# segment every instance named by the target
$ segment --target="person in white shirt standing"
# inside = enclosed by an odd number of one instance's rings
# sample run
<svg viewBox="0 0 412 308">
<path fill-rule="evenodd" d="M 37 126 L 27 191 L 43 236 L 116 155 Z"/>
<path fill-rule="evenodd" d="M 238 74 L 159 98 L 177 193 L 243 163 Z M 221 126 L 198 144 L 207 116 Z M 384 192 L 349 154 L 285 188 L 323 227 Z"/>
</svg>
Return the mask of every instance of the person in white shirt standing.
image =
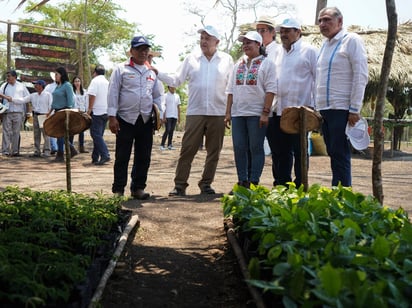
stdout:
<svg viewBox="0 0 412 308">
<path fill-rule="evenodd" d="M 104 77 L 105 69 L 103 65 L 97 65 L 94 71 L 92 80 L 88 88 L 89 103 L 88 108 L 88 113 L 92 118 L 90 129 L 90 133 L 93 140 L 93 149 L 91 157 L 92 159 L 92 164 L 97 165 L 103 165 L 110 161 L 110 154 L 104 139 L 104 133 L 108 119 L 108 101 L 107 97 L 108 93 L 109 81 Z"/>
<path fill-rule="evenodd" d="M 260 16 L 255 23 L 255 29 L 262 37 L 262 42 L 268 59 L 275 62 L 281 48 L 280 44 L 276 42 L 276 32 L 277 32 L 275 20 L 269 16 Z M 272 103 L 271 112 L 269 115 L 269 122 L 266 133 L 266 138 L 268 142 L 269 147 L 272 160 L 272 174 L 274 179 L 273 186 L 277 185 L 277 177 L 279 165 L 279 159 L 275 150 L 276 145 L 275 142 L 275 126 L 280 124 L 275 122 L 275 120 L 278 120 L 273 114 L 276 107 L 276 97 Z"/>
<path fill-rule="evenodd" d="M 279 26 L 279 30 L 282 47 L 275 62 L 278 75 L 278 83 L 277 104 L 273 132 L 274 137 L 273 150 L 279 161 L 276 177 L 276 185 L 285 185 L 292 180 L 291 172 L 294 165 L 295 177 L 294 182 L 298 188 L 302 183 L 300 134 L 289 134 L 282 131 L 280 127 L 280 120 L 283 110 L 288 107 L 306 106 L 314 109 L 314 91 L 318 50 L 313 46 L 303 41 L 301 30 L 301 25 L 297 20 L 289 18 L 284 20 Z"/>
<path fill-rule="evenodd" d="M 337 7 L 326 7 L 319 12 L 318 19 L 320 32 L 326 38 L 320 50 L 317 64 L 316 81 L 316 109 L 320 111 L 323 118 L 322 131 L 328 153 L 330 157 L 332 173 L 332 186 L 342 185 L 348 187 L 352 186 L 351 171 L 351 149 L 345 133 L 346 125 L 354 126 L 356 122 L 360 120 L 360 113 L 362 106 L 364 93 L 368 78 L 367 53 L 362 39 L 355 33 L 348 33 L 343 27 L 343 15 Z"/>
<path fill-rule="evenodd" d="M 45 157 L 49 157 L 51 152 L 50 147 L 50 137 L 46 135 L 41 122 L 44 122 L 46 116 L 50 111 L 52 103 L 52 94 L 44 90 L 46 86 L 46 82 L 43 80 L 38 80 L 33 83 L 36 92 L 34 92 L 27 96 L 23 98 L 13 98 L 13 101 L 19 103 L 27 103 L 31 102 L 33 118 L 34 151 L 33 157 L 41 157 L 41 153 L 40 147 L 42 134 L 44 142 L 43 145 L 43 154 Z"/>
<path fill-rule="evenodd" d="M 183 82 L 188 81 L 189 96 L 186 117 L 185 131 L 182 141 L 182 145 L 174 180 L 175 186 L 168 196 L 185 196 L 192 162 L 201 144 L 204 135 L 207 154 L 202 176 L 198 183 L 201 194 L 215 194 L 215 190 L 211 186 L 214 179 L 223 143 L 225 131 L 224 118 L 226 107 L 225 89 L 233 66 L 233 59 L 229 54 L 216 50 L 220 41 L 218 31 L 212 26 L 208 25 L 198 30 L 200 37 L 200 44 L 201 52 L 194 52 L 186 57 L 173 77 L 159 71 L 158 76 L 160 80 L 171 86 L 176 87 L 180 86 Z"/>
<path fill-rule="evenodd" d="M 251 183 L 258 186 L 265 161 L 264 146 L 264 142 L 272 104 L 276 93 L 276 70 L 274 62 L 267 58 L 262 47 L 262 37 L 257 31 L 249 31 L 244 35 L 240 35 L 238 39 L 242 44 L 242 49 L 245 55 L 235 64 L 229 83 L 226 90 L 227 96 L 227 107 L 224 121 L 228 129 L 232 123 L 232 135 L 233 147 L 239 185 L 249 188 Z M 250 171 L 248 164 L 250 160 Z"/>
<path fill-rule="evenodd" d="M 165 150 L 166 149 L 165 144 L 167 139 L 167 147 L 170 151 L 174 149 L 173 144 L 173 136 L 175 128 L 177 123 L 180 123 L 180 103 L 181 105 L 180 96 L 175 92 L 176 90 L 174 87 L 168 86 L 168 91 L 165 96 L 165 103 L 163 115 L 163 123 L 165 123 L 165 129 L 164 133 L 162 137 L 160 149 Z"/>
<path fill-rule="evenodd" d="M 2 154 L 8 156 L 20 156 L 19 146 L 20 136 L 20 132 L 26 111 L 26 104 L 23 104 L 15 102 L 6 102 L 6 99 L 3 99 L 3 103 L 7 104 L 8 108 L 6 112 L 2 114 L 3 135 L 2 136 Z M 15 70 L 11 70 L 6 73 L 6 81 L 0 88 L 0 93 L 13 99 L 26 97 L 30 94 L 26 87 L 21 82 L 17 81 L 17 74 Z"/>
</svg>

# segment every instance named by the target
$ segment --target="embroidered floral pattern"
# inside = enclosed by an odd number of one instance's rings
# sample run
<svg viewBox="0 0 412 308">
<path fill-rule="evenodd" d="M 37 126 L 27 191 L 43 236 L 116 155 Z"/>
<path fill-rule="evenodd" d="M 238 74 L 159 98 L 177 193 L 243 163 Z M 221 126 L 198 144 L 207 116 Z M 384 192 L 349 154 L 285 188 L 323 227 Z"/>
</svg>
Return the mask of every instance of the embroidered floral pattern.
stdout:
<svg viewBox="0 0 412 308">
<path fill-rule="evenodd" d="M 261 64 L 263 59 L 259 58 L 260 59 L 253 60 L 249 69 L 247 67 L 245 60 L 243 59 L 239 65 L 236 72 L 236 85 L 257 85 L 258 73 Z"/>
</svg>

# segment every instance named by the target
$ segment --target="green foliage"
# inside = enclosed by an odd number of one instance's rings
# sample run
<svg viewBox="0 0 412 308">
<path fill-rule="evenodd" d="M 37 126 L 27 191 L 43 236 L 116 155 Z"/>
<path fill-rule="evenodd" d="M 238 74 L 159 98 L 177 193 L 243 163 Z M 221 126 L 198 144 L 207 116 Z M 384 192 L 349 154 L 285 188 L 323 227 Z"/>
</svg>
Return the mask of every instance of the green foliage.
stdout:
<svg viewBox="0 0 412 308">
<path fill-rule="evenodd" d="M 251 278 L 250 283 L 266 292 L 270 291 L 288 307 L 305 306 L 354 307 L 386 307 L 390 306 L 409 307 L 412 296 L 412 226 L 405 211 L 401 208 L 395 210 L 382 206 L 374 199 L 341 186 L 332 189 L 313 184 L 306 193 L 301 186 L 298 190 L 292 185 L 288 188 L 279 186 L 270 191 L 260 186 L 249 189 L 235 185 L 232 196 L 226 195 L 222 198 L 224 215 L 231 218 L 237 227 L 240 238 L 246 234 L 251 242 L 249 254 L 253 256 L 250 260 Z"/>
<path fill-rule="evenodd" d="M 25 305 L 33 307 L 40 306 L 46 303 L 51 307 L 68 301 L 74 287 L 85 279 L 86 270 L 97 255 L 97 250 L 108 243 L 107 236 L 118 221 L 119 198 L 106 198 L 100 195 L 94 198 L 79 194 L 73 194 L 62 191 L 36 192 L 27 188 L 22 190 L 17 187 L 7 187 L 5 191 L 0 193 L 0 283 L 2 287 L 0 291 L 0 302 L 5 305 L 12 305 L 21 307 Z"/>
</svg>

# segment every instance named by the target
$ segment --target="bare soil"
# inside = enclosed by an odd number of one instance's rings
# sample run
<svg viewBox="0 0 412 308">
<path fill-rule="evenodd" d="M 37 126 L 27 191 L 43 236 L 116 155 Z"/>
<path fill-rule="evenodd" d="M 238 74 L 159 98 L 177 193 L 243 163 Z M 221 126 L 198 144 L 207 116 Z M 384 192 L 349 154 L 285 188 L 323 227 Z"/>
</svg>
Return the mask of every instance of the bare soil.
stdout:
<svg viewBox="0 0 412 308">
<path fill-rule="evenodd" d="M 227 241 L 223 226 L 222 206 L 219 198 L 229 192 L 237 180 L 230 137 L 226 137 L 213 187 L 218 195 L 208 196 L 201 195 L 197 183 L 201 175 L 206 152 L 199 151 L 193 163 L 186 197 L 168 197 L 168 193 L 173 187 L 174 172 L 180 149 L 182 133 L 177 132 L 174 139 L 177 150 L 159 151 L 161 133 L 156 133 L 152 156 L 152 161 L 146 190 L 151 193 L 151 198 L 144 201 L 130 199 L 124 202 L 123 206 L 139 216 L 140 226 L 132 232 L 115 270 L 106 287 L 101 302 L 101 307 L 255 307 L 241 276 L 237 262 Z M 49 190 L 67 189 L 66 170 L 65 164 L 53 162 L 53 158 L 33 158 L 28 156 L 33 153 L 33 141 L 32 132 L 24 131 L 21 136 L 21 157 L 8 157 L 0 156 L 0 191 L 11 184 L 42 191 Z M 384 204 L 394 208 L 403 207 L 412 214 L 412 145 L 405 145 L 400 152 L 395 152 L 392 158 L 389 151 L 385 151 L 384 160 L 382 165 L 383 187 L 385 195 Z M 71 184 L 73 192 L 92 194 L 96 193 L 111 194 L 111 186 L 113 175 L 113 161 L 103 166 L 92 165 L 90 153 L 76 155 L 71 161 Z M 367 153 L 353 155 L 353 189 L 367 195 L 372 194 L 372 183 L 371 176 L 372 162 Z M 331 178 L 329 159 L 325 156 L 312 156 L 310 160 L 309 185 L 316 183 L 329 187 Z M 271 159 L 267 156 L 261 184 L 268 187 L 272 186 Z M 114 157 L 114 136 L 107 130 L 106 139 L 113 159 Z M 86 147 L 91 151 L 92 143 L 90 137 L 86 132 Z"/>
</svg>

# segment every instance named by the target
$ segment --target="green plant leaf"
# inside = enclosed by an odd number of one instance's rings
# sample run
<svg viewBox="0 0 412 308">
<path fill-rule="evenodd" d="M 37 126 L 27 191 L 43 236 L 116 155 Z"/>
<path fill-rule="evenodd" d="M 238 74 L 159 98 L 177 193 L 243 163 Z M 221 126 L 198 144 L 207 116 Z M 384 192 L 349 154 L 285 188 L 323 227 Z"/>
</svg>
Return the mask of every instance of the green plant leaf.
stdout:
<svg viewBox="0 0 412 308">
<path fill-rule="evenodd" d="M 372 245 L 372 249 L 374 254 L 379 260 L 383 260 L 385 258 L 389 256 L 390 252 L 390 245 L 388 241 L 385 237 L 381 236 L 377 236 L 374 241 Z"/>
<path fill-rule="evenodd" d="M 330 263 L 329 263 L 324 266 L 321 269 L 318 274 L 318 276 L 320 280 L 322 288 L 324 289 L 327 295 L 333 297 L 337 297 L 342 288 L 342 284 L 341 271 L 340 269 L 333 268 Z"/>
</svg>

